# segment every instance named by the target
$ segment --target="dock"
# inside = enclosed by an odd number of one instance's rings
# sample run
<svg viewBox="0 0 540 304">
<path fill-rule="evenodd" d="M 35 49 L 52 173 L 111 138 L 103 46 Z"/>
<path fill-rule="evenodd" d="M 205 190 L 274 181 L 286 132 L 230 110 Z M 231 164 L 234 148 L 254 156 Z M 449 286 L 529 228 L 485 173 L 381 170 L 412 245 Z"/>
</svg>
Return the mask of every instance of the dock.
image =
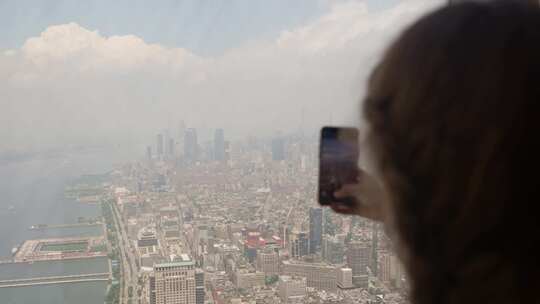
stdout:
<svg viewBox="0 0 540 304">
<path fill-rule="evenodd" d="M 83 223 L 63 224 L 53 224 L 51 225 L 47 224 L 43 224 L 33 225 L 28 228 L 30 230 L 38 230 L 49 229 L 62 228 L 66 228 L 85 227 L 98 226 L 102 224 L 101 222 L 98 222 L 94 223 Z"/>
<path fill-rule="evenodd" d="M 110 281 L 110 273 L 94 273 L 92 274 L 69 275 L 63 276 L 40 277 L 36 278 L 15 279 L 7 280 L 0 280 L 0 288 L 19 287 L 29 286 L 44 285 L 58 284 L 69 283 L 88 282 L 97 281 Z"/>
</svg>

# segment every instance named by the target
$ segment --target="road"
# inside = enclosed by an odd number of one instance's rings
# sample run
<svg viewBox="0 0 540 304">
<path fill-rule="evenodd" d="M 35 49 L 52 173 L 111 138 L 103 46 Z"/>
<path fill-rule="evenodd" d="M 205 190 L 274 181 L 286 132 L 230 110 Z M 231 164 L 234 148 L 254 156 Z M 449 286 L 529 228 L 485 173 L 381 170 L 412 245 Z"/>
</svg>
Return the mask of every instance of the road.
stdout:
<svg viewBox="0 0 540 304">
<path fill-rule="evenodd" d="M 128 291 L 130 286 L 132 289 L 132 304 L 139 303 L 137 294 L 138 280 L 138 269 L 136 264 L 136 258 L 134 255 L 134 250 L 133 245 L 130 241 L 126 232 L 124 223 L 116 204 L 111 203 L 114 215 L 115 224 L 117 229 L 120 251 L 122 258 L 123 269 L 122 284 L 122 289 L 120 295 L 120 304 L 129 304 L 129 295 Z"/>
</svg>

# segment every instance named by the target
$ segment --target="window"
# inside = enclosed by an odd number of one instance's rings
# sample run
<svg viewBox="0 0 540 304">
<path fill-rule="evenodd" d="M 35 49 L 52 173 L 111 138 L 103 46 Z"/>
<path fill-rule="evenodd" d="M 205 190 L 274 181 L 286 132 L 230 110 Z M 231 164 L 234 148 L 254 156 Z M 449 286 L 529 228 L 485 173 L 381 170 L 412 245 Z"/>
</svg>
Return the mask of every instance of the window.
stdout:
<svg viewBox="0 0 540 304">
<path fill-rule="evenodd" d="M 294 296 L 324 299 L 324 290 L 343 300 L 389 294 L 399 299 L 405 283 L 400 265 L 380 229 L 368 221 L 317 210 L 316 191 L 318 130 L 324 125 L 360 125 L 357 104 L 365 92 L 366 77 L 389 42 L 412 20 L 444 3 L 430 0 L 272 1 L 34 1 L 7 0 L 0 4 L 0 229 L 0 297 L 4 303 L 137 303 L 202 303 L 214 297 L 214 301 L 261 298 L 278 300 L 280 279 L 286 274 L 307 278 L 308 291 L 302 286 Z M 263 265 L 257 268 L 257 254 L 266 254 Z M 52 251 L 39 250 L 46 242 Z"/>
</svg>

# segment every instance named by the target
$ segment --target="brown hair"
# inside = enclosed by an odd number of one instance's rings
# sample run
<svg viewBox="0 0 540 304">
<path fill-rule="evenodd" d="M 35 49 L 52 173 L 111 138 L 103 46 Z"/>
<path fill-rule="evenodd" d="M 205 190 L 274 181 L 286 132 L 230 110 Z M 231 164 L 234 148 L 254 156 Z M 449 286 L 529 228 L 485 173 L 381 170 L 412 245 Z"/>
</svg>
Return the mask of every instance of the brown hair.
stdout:
<svg viewBox="0 0 540 304">
<path fill-rule="evenodd" d="M 406 268 L 412 281 L 412 295 L 414 303 L 479 303 L 538 302 L 540 298 L 540 218 L 535 207 L 539 201 L 540 113 L 540 8 L 513 2 L 498 2 L 489 4 L 467 3 L 443 8 L 423 18 L 407 29 L 389 49 L 373 74 L 363 110 L 371 127 L 371 139 L 384 182 L 389 192 L 395 228 L 404 247 Z"/>
</svg>

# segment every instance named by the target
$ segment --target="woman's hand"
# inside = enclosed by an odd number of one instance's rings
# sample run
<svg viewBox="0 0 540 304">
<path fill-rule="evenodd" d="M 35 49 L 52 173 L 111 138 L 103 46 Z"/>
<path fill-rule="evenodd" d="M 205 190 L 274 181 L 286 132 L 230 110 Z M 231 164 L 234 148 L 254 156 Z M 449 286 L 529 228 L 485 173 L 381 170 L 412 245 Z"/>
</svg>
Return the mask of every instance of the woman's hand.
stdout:
<svg viewBox="0 0 540 304">
<path fill-rule="evenodd" d="M 347 202 L 333 202 L 330 206 L 335 212 L 345 214 L 354 214 L 377 221 L 383 221 L 387 200 L 387 196 L 381 184 L 373 177 L 362 170 L 358 168 L 358 182 L 355 184 L 348 184 L 344 185 L 333 194 L 335 198 L 344 200 Z"/>
</svg>

